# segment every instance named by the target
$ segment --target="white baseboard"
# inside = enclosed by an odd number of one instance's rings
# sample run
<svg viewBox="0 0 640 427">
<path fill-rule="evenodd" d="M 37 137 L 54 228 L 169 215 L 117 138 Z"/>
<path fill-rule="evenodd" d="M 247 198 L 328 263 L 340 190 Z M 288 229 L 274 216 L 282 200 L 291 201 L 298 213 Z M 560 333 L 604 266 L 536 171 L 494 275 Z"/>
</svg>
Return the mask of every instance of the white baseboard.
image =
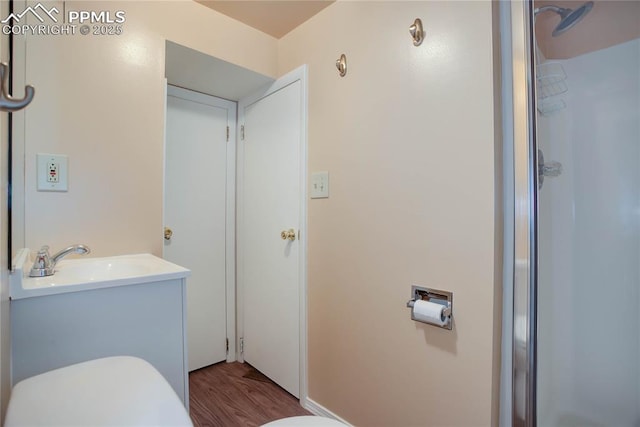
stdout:
<svg viewBox="0 0 640 427">
<path fill-rule="evenodd" d="M 333 419 L 342 423 L 348 426 L 353 427 L 350 423 L 340 417 L 326 408 L 309 398 L 308 397 L 300 404 L 306 409 L 315 415 Z"/>
</svg>

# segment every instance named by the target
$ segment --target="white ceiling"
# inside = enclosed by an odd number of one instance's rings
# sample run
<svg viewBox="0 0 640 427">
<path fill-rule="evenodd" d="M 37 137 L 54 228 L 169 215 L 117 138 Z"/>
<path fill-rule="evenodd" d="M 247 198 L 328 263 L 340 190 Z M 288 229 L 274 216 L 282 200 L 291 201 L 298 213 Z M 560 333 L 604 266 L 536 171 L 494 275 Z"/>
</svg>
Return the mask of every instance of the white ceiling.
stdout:
<svg viewBox="0 0 640 427">
<path fill-rule="evenodd" d="M 336 0 L 282 0 L 278 1 L 270 0 L 195 0 L 195 1 L 268 34 L 276 38 L 280 38 L 334 2 Z"/>
</svg>

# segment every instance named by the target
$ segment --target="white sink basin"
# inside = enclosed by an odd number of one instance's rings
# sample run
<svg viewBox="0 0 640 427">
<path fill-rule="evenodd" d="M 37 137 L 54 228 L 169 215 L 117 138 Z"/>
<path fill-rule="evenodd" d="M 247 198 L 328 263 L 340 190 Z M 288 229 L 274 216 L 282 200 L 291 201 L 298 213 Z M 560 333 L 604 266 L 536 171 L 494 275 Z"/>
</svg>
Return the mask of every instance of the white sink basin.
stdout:
<svg viewBox="0 0 640 427">
<path fill-rule="evenodd" d="M 32 278 L 28 276 L 32 264 L 29 249 L 22 249 L 15 258 L 10 281 L 11 289 L 11 298 L 16 299 L 103 288 L 183 278 L 190 275 L 191 271 L 150 254 L 139 254 L 97 258 L 63 259 L 55 266 L 55 274 L 51 276 Z"/>
<path fill-rule="evenodd" d="M 154 266 L 147 260 L 141 257 L 127 256 L 121 257 L 101 258 L 82 260 L 62 260 L 56 267 L 56 275 L 72 277 L 76 277 L 82 281 L 96 281 L 121 278 L 133 276 L 134 277 L 145 275 L 153 272 Z"/>
</svg>

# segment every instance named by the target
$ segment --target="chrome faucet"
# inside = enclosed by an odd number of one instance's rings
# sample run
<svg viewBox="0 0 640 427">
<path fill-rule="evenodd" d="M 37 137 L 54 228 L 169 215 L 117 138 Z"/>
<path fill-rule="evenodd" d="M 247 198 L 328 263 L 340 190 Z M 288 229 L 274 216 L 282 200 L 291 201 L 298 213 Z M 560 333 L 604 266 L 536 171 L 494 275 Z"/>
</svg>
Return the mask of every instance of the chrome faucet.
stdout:
<svg viewBox="0 0 640 427">
<path fill-rule="evenodd" d="M 29 275 L 31 277 L 41 277 L 53 275 L 55 271 L 54 268 L 58 261 L 67 255 L 73 253 L 83 255 L 90 253 L 89 247 L 79 244 L 70 246 L 58 252 L 52 256 L 49 255 L 49 247 L 45 245 L 39 250 Z"/>
</svg>

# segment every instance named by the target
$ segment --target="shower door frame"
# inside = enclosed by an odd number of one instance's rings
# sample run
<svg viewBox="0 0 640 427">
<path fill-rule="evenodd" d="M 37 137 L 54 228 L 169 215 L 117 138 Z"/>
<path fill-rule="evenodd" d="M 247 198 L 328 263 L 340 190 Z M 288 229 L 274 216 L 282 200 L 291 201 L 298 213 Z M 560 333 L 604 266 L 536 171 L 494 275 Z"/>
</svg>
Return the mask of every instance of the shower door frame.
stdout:
<svg viewBox="0 0 640 427">
<path fill-rule="evenodd" d="M 536 118 L 534 54 L 534 31 L 533 27 L 534 7 L 532 0 L 514 0 L 508 3 L 510 10 L 510 30 L 511 78 L 511 82 L 511 118 L 507 113 L 503 119 L 511 125 L 510 133 L 505 133 L 506 143 L 511 143 L 513 152 L 512 163 L 513 193 L 510 202 L 514 220 L 513 228 L 506 236 L 511 234 L 513 247 L 512 271 L 513 289 L 512 325 L 511 426 L 536 427 L 536 418 L 537 332 L 536 328 L 537 298 L 537 169 Z"/>
</svg>

